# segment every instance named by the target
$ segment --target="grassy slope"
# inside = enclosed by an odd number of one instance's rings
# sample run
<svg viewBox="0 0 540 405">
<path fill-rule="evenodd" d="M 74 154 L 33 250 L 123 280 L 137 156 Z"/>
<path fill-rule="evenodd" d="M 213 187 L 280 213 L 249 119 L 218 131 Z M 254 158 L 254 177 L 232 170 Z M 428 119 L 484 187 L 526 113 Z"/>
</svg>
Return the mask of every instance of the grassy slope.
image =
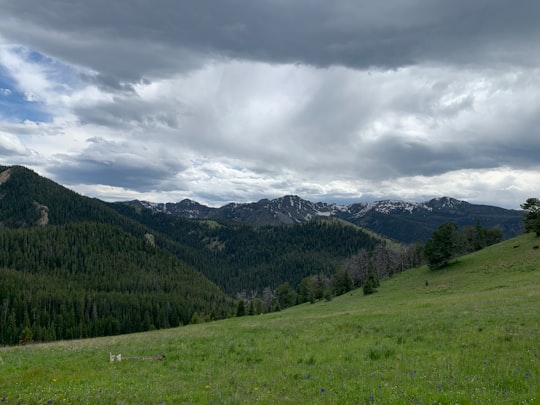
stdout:
<svg viewBox="0 0 540 405">
<path fill-rule="evenodd" d="M 360 290 L 325 303 L 307 304 L 274 314 L 234 319 L 142 334 L 0 349 L 0 398 L 6 403 L 144 403 L 199 403 L 362 404 L 366 403 L 395 404 L 540 403 L 540 249 L 532 249 L 540 240 L 529 234 L 514 239 L 462 258 L 447 269 L 433 272 L 423 268 L 408 271 L 384 282 L 376 294 L 364 297 Z M 109 351 L 127 356 L 166 355 L 163 361 L 137 360 L 109 363 Z"/>
</svg>

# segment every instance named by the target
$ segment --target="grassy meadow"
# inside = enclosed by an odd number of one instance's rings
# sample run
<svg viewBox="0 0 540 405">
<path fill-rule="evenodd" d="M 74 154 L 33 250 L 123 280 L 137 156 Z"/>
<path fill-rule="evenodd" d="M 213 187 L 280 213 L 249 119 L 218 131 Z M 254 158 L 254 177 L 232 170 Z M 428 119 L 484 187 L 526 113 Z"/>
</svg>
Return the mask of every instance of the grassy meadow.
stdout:
<svg viewBox="0 0 540 405">
<path fill-rule="evenodd" d="M 302 305 L 277 313 L 232 319 L 140 334 L 4 348 L 0 348 L 0 402 L 8 404 L 245 404 L 540 404 L 540 248 L 540 238 L 527 234 L 461 258 L 446 269 L 431 271 L 424 267 L 407 271 L 382 282 L 377 294 L 364 296 L 361 289 L 326 302 Z M 127 357 L 165 355 L 163 360 L 130 359 L 120 362 L 109 363 L 109 352 Z"/>
</svg>

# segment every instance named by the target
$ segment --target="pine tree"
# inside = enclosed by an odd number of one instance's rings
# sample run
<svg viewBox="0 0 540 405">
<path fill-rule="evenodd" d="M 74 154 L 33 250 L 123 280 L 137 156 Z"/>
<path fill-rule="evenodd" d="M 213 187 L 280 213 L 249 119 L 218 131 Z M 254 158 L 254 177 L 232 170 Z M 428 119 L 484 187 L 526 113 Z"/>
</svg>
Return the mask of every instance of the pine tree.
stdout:
<svg viewBox="0 0 540 405">
<path fill-rule="evenodd" d="M 353 284 L 349 275 L 347 271 L 344 267 L 340 267 L 336 272 L 333 279 L 334 289 L 335 295 L 338 296 L 346 293 L 353 289 Z"/>
<path fill-rule="evenodd" d="M 246 315 L 245 305 L 244 300 L 239 300 L 237 309 L 236 314 L 237 317 L 241 317 Z"/>
<path fill-rule="evenodd" d="M 431 268 L 435 268 L 447 265 L 449 260 L 457 253 L 460 251 L 459 238 L 457 232 L 457 225 L 452 222 L 442 224 L 433 234 L 431 238 L 426 243 L 424 251 L 426 257 Z"/>
<path fill-rule="evenodd" d="M 376 292 L 377 291 L 377 287 L 379 287 L 379 280 L 376 271 L 373 269 L 371 269 L 368 276 L 367 280 L 364 282 L 363 287 L 363 291 L 364 295 L 368 295 Z"/>
<path fill-rule="evenodd" d="M 521 208 L 527 212 L 524 218 L 526 232 L 535 232 L 536 236 L 540 236 L 540 199 L 536 198 L 528 198 L 525 203 L 521 205 Z"/>
</svg>

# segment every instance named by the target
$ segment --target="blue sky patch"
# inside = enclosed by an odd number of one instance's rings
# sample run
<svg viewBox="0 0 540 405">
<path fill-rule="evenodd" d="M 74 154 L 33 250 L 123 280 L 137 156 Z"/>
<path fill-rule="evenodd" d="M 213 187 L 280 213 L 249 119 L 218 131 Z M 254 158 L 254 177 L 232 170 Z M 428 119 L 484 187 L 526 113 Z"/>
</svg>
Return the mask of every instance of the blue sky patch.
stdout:
<svg viewBox="0 0 540 405">
<path fill-rule="evenodd" d="M 37 122 L 51 122 L 53 117 L 50 113 L 46 104 L 41 101 L 29 101 L 24 92 L 21 92 L 17 83 L 10 74 L 8 70 L 0 65 L 0 119 L 5 121 L 14 122 L 22 122 L 26 120 Z M 71 92 L 82 87 L 83 84 L 76 69 L 69 65 L 40 53 L 23 47 L 13 49 L 17 54 L 29 63 L 40 66 L 44 71 L 52 87 L 51 90 L 58 94 Z"/>
<path fill-rule="evenodd" d="M 48 122 L 52 121 L 52 116 L 46 110 L 43 102 L 31 102 L 26 99 L 25 94 L 18 91 L 15 81 L 8 75 L 4 68 L 0 67 L 0 120 L 12 122 L 22 122 L 26 120 L 37 122 Z"/>
</svg>

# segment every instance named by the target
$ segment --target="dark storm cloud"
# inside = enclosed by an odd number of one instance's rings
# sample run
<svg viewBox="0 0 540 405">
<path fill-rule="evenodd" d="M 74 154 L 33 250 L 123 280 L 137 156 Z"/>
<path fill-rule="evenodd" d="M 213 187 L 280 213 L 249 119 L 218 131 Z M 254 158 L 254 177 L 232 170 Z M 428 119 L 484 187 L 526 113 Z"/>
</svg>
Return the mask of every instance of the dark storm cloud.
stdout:
<svg viewBox="0 0 540 405">
<path fill-rule="evenodd" d="M 89 146 L 80 154 L 73 156 L 56 156 L 62 160 L 62 165 L 55 166 L 50 171 L 58 180 L 64 184 L 76 185 L 81 184 L 98 184 L 137 190 L 142 191 L 151 191 L 161 187 L 177 173 L 187 168 L 182 162 L 170 156 L 166 157 L 162 153 L 162 159 L 155 161 L 146 161 L 143 156 L 145 151 L 137 151 L 138 145 L 118 143 L 103 140 L 98 138 L 88 140 Z"/>
<path fill-rule="evenodd" d="M 111 101 L 99 103 L 98 105 L 84 106 L 75 107 L 74 110 L 82 124 L 89 124 L 98 125 L 118 130 L 133 130 L 136 128 L 154 130 L 157 128 L 169 128 L 176 129 L 179 125 L 179 117 L 181 114 L 183 106 L 178 103 L 171 103 L 165 104 L 158 102 L 144 102 L 135 96 L 126 98 L 122 97 L 114 97 Z"/>
<path fill-rule="evenodd" d="M 399 132 L 390 132 L 381 135 L 375 140 L 364 142 L 357 148 L 359 159 L 355 166 L 363 173 L 363 177 L 378 180 L 410 176 L 437 176 L 454 170 L 467 169 L 491 169 L 499 167 L 509 167 L 525 169 L 533 169 L 539 165 L 540 138 L 536 134 L 535 129 L 538 119 L 523 123 L 521 128 L 516 125 L 515 130 L 510 136 L 507 134 L 489 133 L 489 127 L 485 131 L 487 135 L 478 137 L 464 132 L 453 133 L 449 131 L 443 137 L 436 134 L 430 139 L 417 140 Z"/>
<path fill-rule="evenodd" d="M 92 74 L 82 73 L 78 76 L 82 79 L 81 80 L 87 83 L 93 84 L 105 91 L 125 93 L 133 93 L 134 91 L 133 85 L 127 83 L 123 83 L 119 82 L 114 78 L 110 76 L 106 76 L 101 74 Z"/>
<path fill-rule="evenodd" d="M 143 77 L 163 74 L 179 68 L 190 69 L 210 58 L 228 57 L 279 63 L 304 63 L 322 67 L 340 65 L 363 69 L 373 67 L 393 69 L 401 66 L 426 62 L 474 65 L 496 63 L 531 65 L 538 63 L 540 2 L 529 0 L 511 2 L 503 0 L 456 0 L 451 2 L 444 0 L 394 0 L 377 2 L 352 0 L 334 2 L 306 0 L 299 1 L 203 0 L 193 2 L 170 0 L 159 0 L 146 2 L 122 0 L 65 1 L 53 0 L 46 1 L 20 0 L 3 2 L 4 35 L 14 40 L 22 41 L 62 59 L 92 68 L 104 75 L 112 87 L 111 78 L 124 83 L 138 80 Z"/>
</svg>

